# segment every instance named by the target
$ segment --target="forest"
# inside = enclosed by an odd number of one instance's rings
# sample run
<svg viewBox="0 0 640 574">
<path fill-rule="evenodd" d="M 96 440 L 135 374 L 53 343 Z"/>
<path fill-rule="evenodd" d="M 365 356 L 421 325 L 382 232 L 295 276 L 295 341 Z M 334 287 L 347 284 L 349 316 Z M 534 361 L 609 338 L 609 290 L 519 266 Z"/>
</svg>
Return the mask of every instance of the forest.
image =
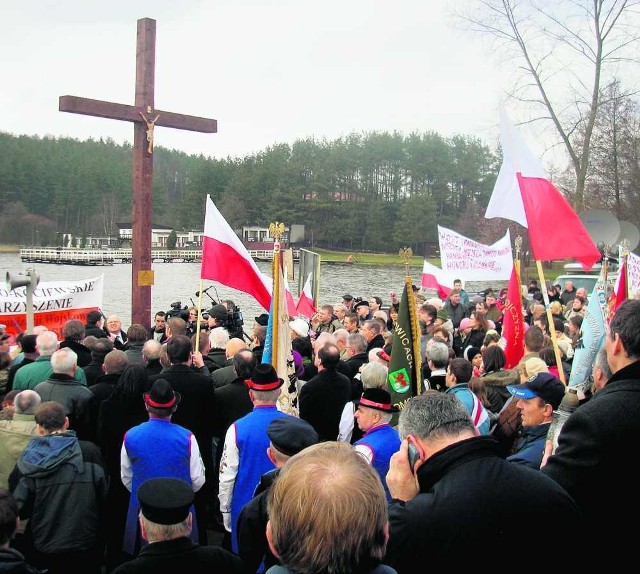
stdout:
<svg viewBox="0 0 640 574">
<path fill-rule="evenodd" d="M 328 249 L 393 253 L 409 245 L 417 255 L 429 256 L 437 237 L 438 224 L 486 244 L 495 242 L 510 228 L 512 238 L 523 234 L 526 248 L 526 234 L 517 224 L 501 219 L 484 220 L 484 213 L 501 164 L 501 150 L 467 135 L 445 137 L 434 132 L 405 134 L 372 132 L 352 135 L 333 141 L 308 139 L 278 144 L 247 157 L 221 159 L 192 155 L 158 146 L 154 150 L 153 223 L 170 227 L 177 231 L 203 229 L 206 193 L 210 196 L 234 230 L 245 225 L 304 224 L 308 246 Z M 57 245 L 65 235 L 117 235 L 117 224 L 131 221 L 132 145 L 106 140 L 79 141 L 75 139 L 18 135 L 0 132 L 0 242 L 5 244 Z M 584 188 L 583 208 L 609 209 L 617 217 L 640 226 L 640 137 L 638 108 L 634 104 L 621 113 L 611 97 L 602 106 L 592 136 L 589 166 Z M 568 162 L 566 170 L 551 174 L 552 180 L 570 202 L 576 197 L 575 176 Z M 549 206 L 550 224 L 562 224 L 553 220 L 553 206 Z"/>
<path fill-rule="evenodd" d="M 267 225 L 273 221 L 305 225 L 308 244 L 331 249 L 390 252 L 409 245 L 418 253 L 423 252 L 427 243 L 437 241 L 437 223 L 480 238 L 478 222 L 489 199 L 501 160 L 484 142 L 463 135 L 446 138 L 434 133 L 403 135 L 399 133 L 370 133 L 329 141 L 300 140 L 290 144 L 278 144 L 252 156 L 219 160 L 156 147 L 154 156 L 153 222 L 179 230 L 202 229 L 206 194 L 209 194 L 233 229 L 248 225 Z M 80 141 L 67 138 L 43 138 L 0 133 L 0 200 L 2 207 L 0 241 L 6 243 L 54 245 L 62 234 L 85 235 L 105 235 L 117 233 L 117 223 L 131 221 L 132 146 L 101 140 Z M 495 233 L 495 224 L 486 226 L 485 234 L 500 236 L 506 227 Z"/>
</svg>

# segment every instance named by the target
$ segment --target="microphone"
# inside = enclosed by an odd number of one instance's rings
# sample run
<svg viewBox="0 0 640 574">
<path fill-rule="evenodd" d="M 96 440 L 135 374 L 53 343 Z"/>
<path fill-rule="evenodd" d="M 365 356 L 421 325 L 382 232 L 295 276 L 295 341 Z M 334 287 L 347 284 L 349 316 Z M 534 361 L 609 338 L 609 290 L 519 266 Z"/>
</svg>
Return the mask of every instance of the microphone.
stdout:
<svg viewBox="0 0 640 574">
<path fill-rule="evenodd" d="M 212 286 L 211 286 L 208 287 L 202 291 L 202 293 L 208 293 L 206 292 L 212 288 Z M 196 297 L 200 296 L 201 293 L 200 291 L 197 291 L 195 294 Z"/>
</svg>

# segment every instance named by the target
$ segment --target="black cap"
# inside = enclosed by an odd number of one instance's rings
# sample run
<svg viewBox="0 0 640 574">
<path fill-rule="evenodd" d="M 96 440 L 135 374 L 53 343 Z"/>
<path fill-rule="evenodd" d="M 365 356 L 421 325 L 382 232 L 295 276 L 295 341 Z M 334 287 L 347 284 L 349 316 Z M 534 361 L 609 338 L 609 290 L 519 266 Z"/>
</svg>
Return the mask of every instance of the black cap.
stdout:
<svg viewBox="0 0 640 574">
<path fill-rule="evenodd" d="M 267 326 L 268 324 L 269 315 L 265 313 L 263 313 L 260 315 L 255 317 L 255 319 L 256 323 L 262 326 Z"/>
<path fill-rule="evenodd" d="M 354 298 L 351 294 L 347 293 L 342 296 L 343 300 L 350 301 L 354 299 Z"/>
<path fill-rule="evenodd" d="M 565 385 L 556 377 L 548 372 L 541 372 L 536 374 L 520 385 L 507 385 L 507 389 L 512 395 L 518 399 L 530 399 L 536 397 L 540 398 L 547 403 L 551 404 L 554 410 L 558 408 L 566 390 Z"/>
<path fill-rule="evenodd" d="M 224 320 L 228 315 L 227 309 L 224 305 L 220 304 L 215 304 L 208 312 L 209 316 L 215 319 L 220 320 Z"/>
<path fill-rule="evenodd" d="M 155 478 L 144 481 L 139 487 L 137 493 L 141 511 L 144 517 L 154 523 L 166 525 L 179 524 L 187 518 L 194 499 L 194 493 L 191 487 L 184 481 L 173 478 Z"/>
<path fill-rule="evenodd" d="M 307 447 L 317 443 L 319 440 L 319 436 L 312 426 L 304 420 L 291 416 L 275 418 L 269 425 L 267 429 L 267 434 L 269 439 L 273 445 L 278 451 L 287 456 L 293 456 Z"/>
<path fill-rule="evenodd" d="M 360 300 L 354 307 L 354 309 L 357 309 L 362 306 L 366 306 L 369 307 L 369 302 L 365 300 Z"/>
</svg>

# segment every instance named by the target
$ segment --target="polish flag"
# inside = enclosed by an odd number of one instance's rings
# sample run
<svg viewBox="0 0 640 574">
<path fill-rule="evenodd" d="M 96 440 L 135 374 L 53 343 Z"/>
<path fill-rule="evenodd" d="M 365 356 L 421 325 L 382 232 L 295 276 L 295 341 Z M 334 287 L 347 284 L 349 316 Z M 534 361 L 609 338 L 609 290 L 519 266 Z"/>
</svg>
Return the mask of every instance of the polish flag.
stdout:
<svg viewBox="0 0 640 574">
<path fill-rule="evenodd" d="M 617 280 L 614 288 L 607 303 L 608 307 L 608 320 L 610 321 L 618 308 L 628 297 L 627 274 L 627 258 L 625 257 L 621 266 Z"/>
<path fill-rule="evenodd" d="M 311 290 L 311 273 L 305 283 L 303 289 L 296 307 L 297 313 L 310 319 L 317 311 L 315 307 Z"/>
<path fill-rule="evenodd" d="M 297 312 L 295 303 L 289 285 L 287 275 L 287 267 L 284 267 L 283 279 L 284 281 L 286 302 L 288 315 L 293 318 L 297 317 Z"/>
<path fill-rule="evenodd" d="M 271 298 L 271 282 L 269 278 L 261 273 L 251 256 L 235 233 L 215 206 L 209 195 L 207 195 L 201 269 L 201 278 L 216 281 L 224 285 L 252 295 L 265 310 L 269 310 Z"/>
<path fill-rule="evenodd" d="M 518 364 L 524 355 L 524 324 L 520 284 L 518 272 L 514 264 L 507 290 L 507 294 L 503 310 L 503 320 L 502 337 L 506 340 L 506 345 L 504 350 L 506 358 L 506 368 L 515 368 Z"/>
<path fill-rule="evenodd" d="M 431 264 L 426 259 L 424 260 L 421 284 L 422 288 L 430 288 L 436 290 L 440 299 L 446 299 L 452 290 L 454 278 L 445 271 Z"/>
<path fill-rule="evenodd" d="M 577 259 L 587 272 L 601 258 L 601 254 L 578 216 L 565 198 L 551 182 L 538 160 L 529 149 L 508 117 L 505 110 L 501 108 L 501 139 L 503 154 L 503 162 L 485 214 L 485 218 L 503 218 L 515 221 L 528 229 L 529 238 L 532 252 L 535 259 L 541 261 L 547 261 L 559 259 Z"/>
</svg>

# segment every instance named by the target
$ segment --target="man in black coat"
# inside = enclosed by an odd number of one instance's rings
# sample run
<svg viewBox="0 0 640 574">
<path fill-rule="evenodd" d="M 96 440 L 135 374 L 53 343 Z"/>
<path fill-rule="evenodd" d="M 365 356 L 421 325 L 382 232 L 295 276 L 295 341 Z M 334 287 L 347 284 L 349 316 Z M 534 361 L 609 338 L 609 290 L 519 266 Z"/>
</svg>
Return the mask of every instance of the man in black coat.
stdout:
<svg viewBox="0 0 640 574">
<path fill-rule="evenodd" d="M 340 352 L 337 346 L 333 344 L 326 344 L 317 351 L 315 362 L 319 373 L 311 379 L 301 388 L 299 396 L 299 407 L 300 417 L 310 423 L 319 435 L 321 441 L 338 440 L 340 420 L 346 403 L 350 400 L 351 390 L 351 383 L 348 377 L 340 373 L 337 369 L 340 358 Z"/>
<path fill-rule="evenodd" d="M 567 533 L 582 531 L 579 510 L 571 498 L 559 485 L 539 471 L 509 462 L 499 457 L 496 451 L 496 442 L 491 436 L 478 436 L 464 404 L 454 395 L 430 390 L 412 398 L 400 412 L 399 431 L 402 441 L 400 450 L 392 456 L 386 480 L 392 497 L 389 507 L 389 537 L 385 562 L 400 574 L 415 572 L 416 556 L 427 556 L 436 563 L 445 563 L 457 572 L 477 567 L 478 557 L 489 548 L 497 548 L 501 564 L 514 564 L 522 560 L 525 539 L 550 530 Z M 566 554 L 566 545 L 555 541 L 545 545 L 544 560 L 556 565 Z M 577 565 L 588 553 L 574 552 L 572 558 Z"/>
<path fill-rule="evenodd" d="M 384 348 L 385 344 L 384 338 L 382 335 L 382 326 L 378 320 L 371 319 L 364 322 L 364 323 L 360 330 L 361 333 L 367 341 L 367 347 L 365 352 L 368 354 L 371 349 L 376 348 Z"/>
<path fill-rule="evenodd" d="M 269 517 L 267 507 L 267 500 L 269 491 L 281 468 L 289 458 L 306 448 L 318 442 L 318 435 L 310 424 L 303 420 L 296 417 L 282 417 L 272 421 L 267 428 L 267 432 L 270 442 L 267 455 L 276 467 L 263 475 L 255 491 L 254 498 L 247 503 L 241 511 L 238 520 L 238 554 L 242 558 L 247 572 L 257 572 L 264 559 L 264 572 L 272 566 L 279 563 L 278 559 L 274 556 L 270 550 L 266 536 L 266 527 Z"/>
<path fill-rule="evenodd" d="M 162 378 L 169 382 L 173 390 L 182 396 L 180 404 L 171 421 L 190 430 L 196 437 L 206 471 L 206 482 L 196 495 L 196 508 L 198 524 L 207 524 L 205 507 L 212 501 L 214 494 L 212 488 L 215 480 L 212 450 L 214 399 L 214 387 L 209 377 L 198 371 L 205 366 L 200 352 L 192 352 L 191 340 L 185 335 L 173 335 L 166 343 L 167 354 L 170 365 L 159 374 L 149 377 L 150 387 L 156 379 Z M 199 532 L 206 537 L 206 530 L 200 527 Z"/>
<path fill-rule="evenodd" d="M 559 435 L 557 449 L 542 468 L 542 473 L 554 479 L 571 495 L 584 514 L 585 522 L 581 529 L 586 532 L 590 527 L 598 530 L 598 547 L 615 549 L 617 563 L 634 557 L 637 544 L 635 529 L 629 529 L 620 518 L 621 514 L 628 517 L 637 516 L 640 511 L 640 499 L 633 494 L 637 489 L 637 476 L 634 456 L 640 435 L 640 333 L 640 300 L 626 300 L 618 308 L 609 325 L 609 333 L 604 336 L 607 362 L 613 374 L 604 387 L 596 392 L 589 401 L 583 404 L 568 418 Z"/>
<path fill-rule="evenodd" d="M 194 494 L 190 486 L 178 479 L 170 478 L 153 478 L 142 483 L 138 490 L 141 515 L 139 519 L 142 537 L 150 544 L 143 547 L 136 558 L 115 568 L 113 574 L 173 572 L 200 572 L 243 573 L 242 560 L 230 552 L 219 547 L 197 545 L 189 537 L 191 532 L 193 519 L 189 509 L 194 500 Z M 172 532 L 169 537 L 166 532 Z"/>
<path fill-rule="evenodd" d="M 85 336 L 94 336 L 99 339 L 108 337 L 107 335 L 102 327 L 103 314 L 99 311 L 91 311 L 87 314 L 86 323 L 84 326 L 85 330 Z"/>
</svg>

